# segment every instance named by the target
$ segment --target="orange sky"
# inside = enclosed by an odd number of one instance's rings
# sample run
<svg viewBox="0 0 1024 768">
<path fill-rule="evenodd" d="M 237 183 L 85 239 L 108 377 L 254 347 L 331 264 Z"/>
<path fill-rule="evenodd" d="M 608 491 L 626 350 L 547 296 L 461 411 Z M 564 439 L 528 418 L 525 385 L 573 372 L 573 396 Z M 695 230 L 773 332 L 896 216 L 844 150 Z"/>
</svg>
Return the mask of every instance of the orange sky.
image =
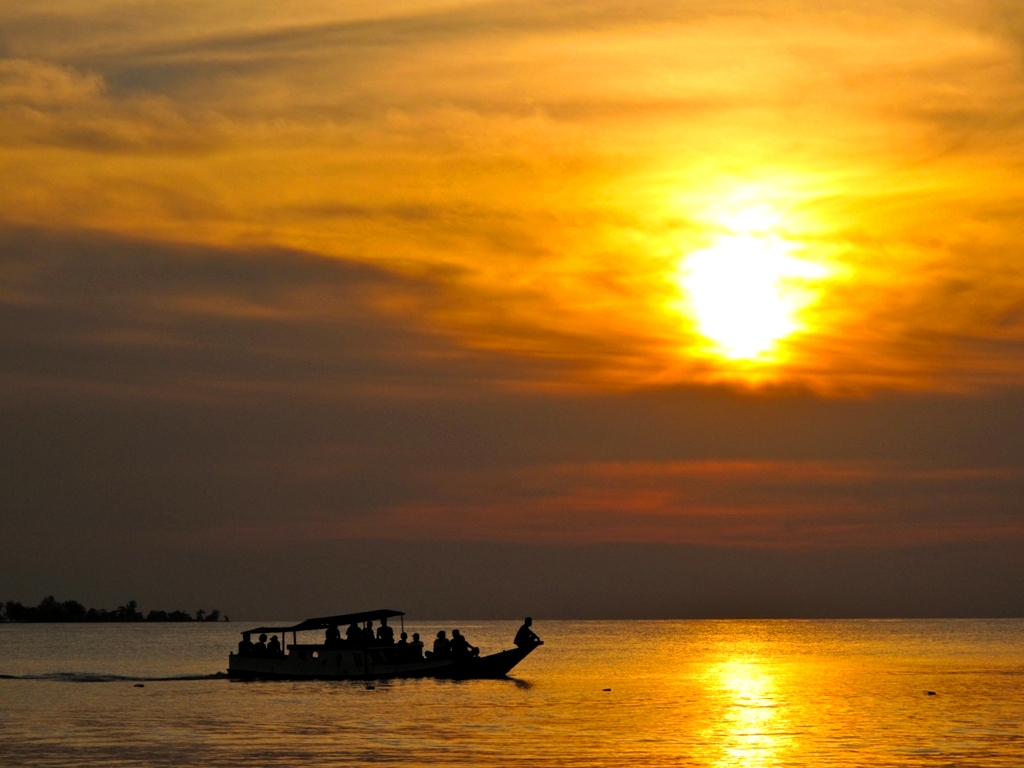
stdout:
<svg viewBox="0 0 1024 768">
<path fill-rule="evenodd" d="M 828 4 L 672 3 L 391 3 L 293 3 L 285 14 L 269 3 L 182 4 L 12 2 L 0 14 L 7 33 L 0 71 L 0 207 L 7 222 L 97 229 L 160 240 L 232 246 L 276 245 L 367 262 L 411 275 L 446 273 L 445 300 L 428 306 L 392 305 L 465 347 L 567 361 L 558 375 L 516 384 L 605 388 L 707 380 L 797 382 L 828 392 L 884 388 L 961 390 L 1020 382 L 1022 356 L 1007 352 L 1024 339 L 1018 235 L 1021 205 L 1021 69 L 1015 6 L 986 3 Z M 738 214 L 767 210 L 772 221 L 756 237 L 775 239 L 820 276 L 782 284 L 800 300 L 780 305 L 792 330 L 749 359 L 737 359 L 706 335 L 680 273 L 690 255 L 716 246 Z M 750 307 L 740 274 L 713 299 L 747 329 L 772 321 Z M 211 302 L 196 311 L 247 311 Z"/>
<path fill-rule="evenodd" d="M 11 415 L 5 445 L 14 496 L 8 535 L 28 530 L 133 531 L 144 541 L 270 543 L 389 538 L 540 543 L 651 542 L 746 548 L 895 547 L 1024 539 L 1019 518 L 1021 387 L 1024 382 L 1024 119 L 1024 11 L 1014 2 L 546 2 L 124 2 L 9 0 L 0 7 L 0 398 Z"/>
</svg>

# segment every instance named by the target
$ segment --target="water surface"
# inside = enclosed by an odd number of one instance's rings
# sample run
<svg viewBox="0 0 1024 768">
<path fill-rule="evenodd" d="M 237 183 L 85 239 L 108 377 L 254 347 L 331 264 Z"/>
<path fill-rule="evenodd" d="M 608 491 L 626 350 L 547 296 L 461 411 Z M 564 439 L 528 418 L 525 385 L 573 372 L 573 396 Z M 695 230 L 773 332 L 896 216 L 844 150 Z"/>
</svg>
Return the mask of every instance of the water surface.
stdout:
<svg viewBox="0 0 1024 768">
<path fill-rule="evenodd" d="M 361 682 L 232 682 L 211 676 L 224 669 L 242 624 L 116 625 L 0 625 L 0 674 L 13 676 L 0 680 L 0 764 L 6 766 L 291 765 L 710 766 L 1024 766 L 1024 620 L 886 621 L 537 622 L 535 628 L 547 643 L 515 669 L 511 681 L 379 681 L 371 691 Z M 487 653 L 510 645 L 517 622 L 422 622 L 406 626 L 428 637 L 441 628 L 459 627 Z"/>
</svg>

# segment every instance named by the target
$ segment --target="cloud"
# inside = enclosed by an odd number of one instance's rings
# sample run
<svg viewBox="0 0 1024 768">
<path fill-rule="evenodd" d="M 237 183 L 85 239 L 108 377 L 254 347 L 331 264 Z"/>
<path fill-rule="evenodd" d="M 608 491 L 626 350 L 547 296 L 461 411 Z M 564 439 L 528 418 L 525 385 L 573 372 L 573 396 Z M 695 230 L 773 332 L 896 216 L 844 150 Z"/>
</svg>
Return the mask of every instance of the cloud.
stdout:
<svg viewBox="0 0 1024 768">
<path fill-rule="evenodd" d="M 472 351 L 422 321 L 446 307 L 459 272 L 408 274 L 352 260 L 281 249 L 176 246 L 94 233 L 7 229 L 0 240 L 0 391 L 4 404 L 2 453 L 9 536 L 32 536 L 51 528 L 178 541 L 182 547 L 249 547 L 349 540 L 485 541 L 553 545 L 621 542 L 780 548 L 889 547 L 1020 538 L 1021 394 L 1014 388 L 983 398 L 913 393 L 841 400 L 819 398 L 801 387 L 748 392 L 701 386 L 672 386 L 596 394 L 543 386 L 566 373 L 564 355 L 541 364 L 536 354 Z"/>
<path fill-rule="evenodd" d="M 314 392 L 326 397 L 363 386 L 423 396 L 436 387 L 455 390 L 479 379 L 499 381 L 513 371 L 507 364 L 477 361 L 423 325 L 421 317 L 444 298 L 444 273 L 413 278 L 361 262 L 274 249 L 231 250 L 167 245 L 82 232 L 65 234 L 8 228 L 0 238 L 0 325 L 3 329 L 2 375 L 13 392 L 43 386 L 57 390 L 101 387 L 187 398 L 265 391 Z"/>
<path fill-rule="evenodd" d="M 1024 218 L 1021 13 L 1013 2 L 789 4 L 742 2 L 482 2 L 129 4 L 12 0 L 0 15 L 0 479 L 6 491 L 2 540 L 41 542 L 56 530 L 76 553 L 150 551 L 264 553 L 290 548 L 289 569 L 317 547 L 349 554 L 368 541 L 410 552 L 494 552 L 508 558 L 580 557 L 591 583 L 602 583 L 601 547 L 637 547 L 617 568 L 627 574 L 654 551 L 664 564 L 685 555 L 726 571 L 758 552 L 829 553 L 975 547 L 963 562 L 977 564 L 998 541 L 1020 542 L 1024 281 L 1019 239 Z M 717 242 L 739 203 L 766 206 L 779 214 L 774 235 L 829 272 L 773 366 L 745 365 L 710 356 L 677 280 L 682 259 Z M 788 561 L 767 559 L 754 581 Z M 877 572 L 900 573 L 896 555 Z"/>
<path fill-rule="evenodd" d="M 366 539 L 477 541 L 513 541 L 532 544 L 661 543 L 762 548 L 877 547 L 1016 540 L 1024 537 L 1024 511 L 1017 501 L 1024 477 L 1018 468 L 916 470 L 887 465 L 809 462 L 696 462 L 561 464 L 449 472 L 412 471 L 416 500 L 378 510 L 373 514 L 324 521 L 289 531 L 304 541 Z M 225 529 L 222 539 L 290 535 L 283 527 L 262 531 Z"/>
<path fill-rule="evenodd" d="M 47 146 L 96 153 L 140 152 L 206 151 L 220 143 L 220 124 L 208 115 L 195 124 L 186 119 L 168 99 L 156 96 L 145 96 L 121 100 L 111 97 L 106 80 L 96 72 L 32 59 L 0 59 L 0 141 L 11 149 L 38 146 Z"/>
<path fill-rule="evenodd" d="M 1019 383 L 1021 326 L 1013 320 L 1024 276 L 1016 266 L 1016 230 L 1024 196 L 1019 184 L 1021 72 L 1013 9 L 975 3 L 940 8 L 927 4 L 764 9 L 762 3 L 412 3 L 383 9 L 360 5 L 330 10 L 311 3 L 284 15 L 269 5 L 187 6 L 177 15 L 146 4 L 125 12 L 87 6 L 14 4 L 0 18 L 0 141 L 6 147 L 0 203 L 9 222 L 47 227 L 59 210 L 61 225 L 213 247 L 252 246 L 328 254 L 408 275 L 446 271 L 445 299 L 420 320 L 465 350 L 532 358 L 552 372 L 551 387 L 615 388 L 679 382 L 749 381 L 749 374 L 705 357 L 694 320 L 671 309 L 681 290 L 673 280 L 680 259 L 715 237 L 714 210 L 738 191 L 752 190 L 782 211 L 786 236 L 836 274 L 807 312 L 807 331 L 786 342 L 786 365 L 756 374 L 754 381 L 793 382 L 835 394 L 894 388 L 966 391 Z"/>
<path fill-rule="evenodd" d="M 9 105 L 22 105 L 34 107 L 58 106 L 79 106 L 87 103 L 102 93 L 104 89 L 102 78 L 95 74 L 83 74 L 71 68 L 55 66 L 36 61 L 20 59 L 0 60 L 0 102 Z"/>
</svg>

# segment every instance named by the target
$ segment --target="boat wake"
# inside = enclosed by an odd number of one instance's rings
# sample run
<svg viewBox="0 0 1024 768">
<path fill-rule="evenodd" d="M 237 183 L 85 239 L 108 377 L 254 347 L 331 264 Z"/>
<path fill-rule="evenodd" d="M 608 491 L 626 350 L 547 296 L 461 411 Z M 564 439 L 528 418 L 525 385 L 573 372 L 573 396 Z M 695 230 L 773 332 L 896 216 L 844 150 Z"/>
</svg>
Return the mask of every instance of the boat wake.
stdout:
<svg viewBox="0 0 1024 768">
<path fill-rule="evenodd" d="M 14 675 L 0 674 L 0 679 L 87 683 L 122 682 L 134 682 L 191 681 L 227 679 L 227 673 L 223 672 L 208 674 L 200 674 L 165 676 L 130 676 L 102 673 L 74 672 L 54 672 L 38 674 Z"/>
</svg>

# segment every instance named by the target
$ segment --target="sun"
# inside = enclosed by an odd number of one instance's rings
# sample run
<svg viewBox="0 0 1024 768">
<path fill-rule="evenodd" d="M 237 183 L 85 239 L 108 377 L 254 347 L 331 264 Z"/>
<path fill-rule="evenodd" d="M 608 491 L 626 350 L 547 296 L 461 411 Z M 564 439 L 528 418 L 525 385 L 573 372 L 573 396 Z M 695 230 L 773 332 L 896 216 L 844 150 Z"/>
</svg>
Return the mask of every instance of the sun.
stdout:
<svg viewBox="0 0 1024 768">
<path fill-rule="evenodd" d="M 764 206 L 755 206 L 720 218 L 723 230 L 708 248 L 690 253 L 680 260 L 676 281 L 685 293 L 683 305 L 712 354 L 725 359 L 739 361 L 774 362 L 781 357 L 781 340 L 806 329 L 800 313 L 817 298 L 815 283 L 828 275 L 828 270 L 821 265 L 795 256 L 799 244 L 780 237 L 772 231 L 779 221 L 778 214 Z"/>
</svg>

